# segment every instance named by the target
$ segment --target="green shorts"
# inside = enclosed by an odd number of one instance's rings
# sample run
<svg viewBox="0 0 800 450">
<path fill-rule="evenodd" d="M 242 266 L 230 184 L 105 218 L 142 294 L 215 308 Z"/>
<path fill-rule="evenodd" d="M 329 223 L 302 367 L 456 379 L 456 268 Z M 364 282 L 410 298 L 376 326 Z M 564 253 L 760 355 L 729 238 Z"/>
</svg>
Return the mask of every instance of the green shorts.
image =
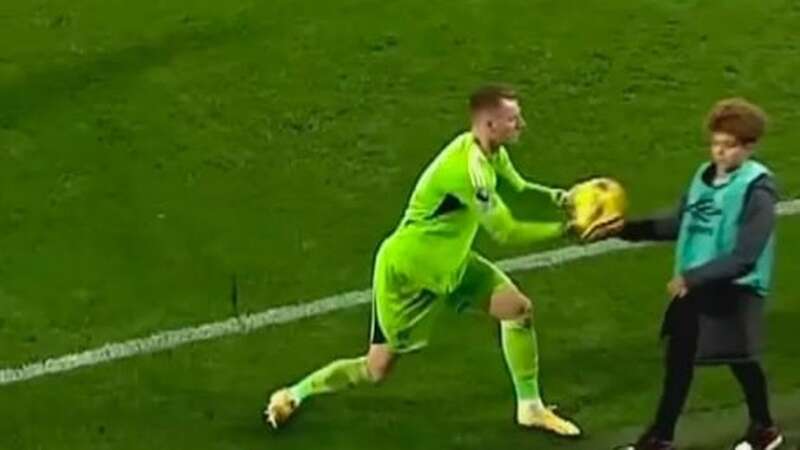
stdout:
<svg viewBox="0 0 800 450">
<path fill-rule="evenodd" d="M 493 293 L 508 289 L 516 289 L 514 283 L 503 271 L 476 252 L 471 252 L 464 274 L 456 288 L 448 294 L 437 294 L 416 282 L 413 278 L 398 272 L 385 255 L 379 252 L 375 262 L 373 278 L 373 296 L 370 341 L 373 344 L 387 344 L 395 353 L 404 353 L 417 350 L 427 345 L 432 328 L 443 307 L 448 307 L 460 312 L 469 308 L 488 310 L 489 301 Z"/>
</svg>

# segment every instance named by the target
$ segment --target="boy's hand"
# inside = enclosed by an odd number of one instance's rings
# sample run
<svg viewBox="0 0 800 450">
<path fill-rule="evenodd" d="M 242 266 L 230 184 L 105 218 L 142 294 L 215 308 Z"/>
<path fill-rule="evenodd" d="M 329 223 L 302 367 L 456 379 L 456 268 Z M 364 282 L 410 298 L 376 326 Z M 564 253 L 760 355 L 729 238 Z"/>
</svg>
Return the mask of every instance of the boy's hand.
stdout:
<svg viewBox="0 0 800 450">
<path fill-rule="evenodd" d="M 688 287 L 684 278 L 680 275 L 673 278 L 667 285 L 667 290 L 669 294 L 672 299 L 680 299 L 684 297 L 688 294 Z"/>
<path fill-rule="evenodd" d="M 583 240 L 587 242 L 594 242 L 615 237 L 620 234 L 625 225 L 624 219 L 619 219 L 595 228 L 590 232 L 583 236 Z"/>
</svg>

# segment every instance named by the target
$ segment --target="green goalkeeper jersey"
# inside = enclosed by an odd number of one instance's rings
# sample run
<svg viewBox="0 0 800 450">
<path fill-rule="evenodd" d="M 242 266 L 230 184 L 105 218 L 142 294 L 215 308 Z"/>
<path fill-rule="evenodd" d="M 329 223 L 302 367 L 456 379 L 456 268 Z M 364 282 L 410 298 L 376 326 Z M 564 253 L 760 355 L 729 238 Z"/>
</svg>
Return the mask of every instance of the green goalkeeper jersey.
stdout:
<svg viewBox="0 0 800 450">
<path fill-rule="evenodd" d="M 496 191 L 497 175 L 503 177 L 519 192 L 533 185 L 520 176 L 513 166 L 505 149 L 501 147 L 487 157 L 481 150 L 473 134 L 467 131 L 457 137 L 432 161 L 419 178 L 399 226 L 384 244 L 384 249 L 396 270 L 433 292 L 449 293 L 457 286 L 463 274 L 477 230 L 481 226 L 498 242 L 510 244 L 522 244 L 552 238 L 563 233 L 563 224 L 558 222 L 534 223 L 516 221 Z"/>
</svg>

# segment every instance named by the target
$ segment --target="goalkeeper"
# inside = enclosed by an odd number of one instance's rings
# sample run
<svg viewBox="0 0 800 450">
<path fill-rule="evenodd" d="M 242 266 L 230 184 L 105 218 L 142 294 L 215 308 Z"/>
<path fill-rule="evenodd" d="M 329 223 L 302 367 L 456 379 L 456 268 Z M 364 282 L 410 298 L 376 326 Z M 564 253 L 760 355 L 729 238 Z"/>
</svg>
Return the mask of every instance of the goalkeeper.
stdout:
<svg viewBox="0 0 800 450">
<path fill-rule="evenodd" d="M 544 404 L 540 395 L 538 353 L 532 303 L 499 268 L 470 248 L 480 226 L 500 243 L 523 245 L 563 236 L 570 226 L 561 222 L 522 222 L 515 220 L 495 189 L 498 176 L 508 181 L 516 190 L 546 192 L 559 207 L 565 199 L 565 191 L 527 182 L 513 167 L 504 144 L 516 141 L 525 124 L 515 92 L 505 87 L 491 85 L 480 88 L 470 98 L 471 130 L 460 134 L 441 151 L 420 176 L 399 226 L 379 247 L 374 264 L 370 347 L 364 356 L 333 361 L 293 385 L 273 392 L 265 414 L 266 422 L 277 428 L 309 397 L 357 386 L 377 383 L 385 379 L 400 355 L 423 348 L 442 308 L 451 307 L 459 311 L 469 308 L 483 309 L 500 322 L 502 348 L 516 393 L 516 421 L 520 426 L 540 428 L 564 436 L 575 436 L 581 433 L 575 424 L 558 416 Z"/>
</svg>

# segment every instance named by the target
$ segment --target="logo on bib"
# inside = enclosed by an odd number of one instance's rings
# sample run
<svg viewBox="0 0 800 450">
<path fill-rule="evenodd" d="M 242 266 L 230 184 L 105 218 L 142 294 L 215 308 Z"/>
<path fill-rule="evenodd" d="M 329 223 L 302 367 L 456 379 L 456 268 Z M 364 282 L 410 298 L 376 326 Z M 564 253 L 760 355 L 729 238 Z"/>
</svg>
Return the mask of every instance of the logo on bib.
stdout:
<svg viewBox="0 0 800 450">
<path fill-rule="evenodd" d="M 709 198 L 704 198 L 698 200 L 695 202 L 686 206 L 684 211 L 690 214 L 693 219 L 702 222 L 707 223 L 714 217 L 722 215 L 722 210 L 716 206 L 713 199 Z"/>
</svg>

